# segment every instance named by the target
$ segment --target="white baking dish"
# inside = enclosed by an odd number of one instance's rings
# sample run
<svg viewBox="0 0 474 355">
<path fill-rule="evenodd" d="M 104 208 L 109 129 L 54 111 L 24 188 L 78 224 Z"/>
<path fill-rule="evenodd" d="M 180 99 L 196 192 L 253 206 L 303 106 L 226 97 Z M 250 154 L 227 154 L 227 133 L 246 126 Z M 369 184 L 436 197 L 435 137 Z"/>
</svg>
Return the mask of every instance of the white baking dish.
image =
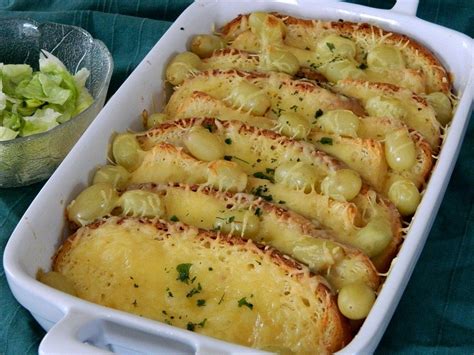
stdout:
<svg viewBox="0 0 474 355">
<path fill-rule="evenodd" d="M 64 234 L 63 207 L 89 183 L 90 173 L 97 165 L 105 163 L 108 140 L 113 131 L 123 131 L 129 128 L 140 129 L 140 115 L 143 109 L 154 110 L 160 106 L 160 99 L 163 95 L 163 74 L 165 65 L 172 55 L 183 50 L 193 34 L 208 33 L 214 22 L 218 27 L 239 14 L 254 11 L 276 11 L 306 18 L 335 19 L 374 23 L 388 30 L 404 33 L 416 39 L 435 52 L 455 78 L 455 87 L 460 97 L 459 105 L 427 189 L 399 255 L 370 314 L 355 338 L 340 353 L 370 353 L 375 349 L 392 316 L 420 254 L 440 204 L 455 162 L 469 120 L 473 96 L 473 42 L 471 38 L 451 30 L 415 18 L 418 0 L 399 0 L 392 10 L 380 10 L 346 3 L 303 0 L 260 1 L 256 0 L 233 1 L 199 0 L 192 4 L 176 21 L 112 98 L 32 203 L 10 238 L 4 254 L 4 267 L 11 290 L 19 302 L 27 308 L 48 333 L 40 345 L 40 353 L 62 353 L 115 351 L 125 353 L 141 352 L 154 353 L 241 353 L 258 351 L 227 343 L 184 330 L 90 303 L 60 292 L 36 281 L 35 275 L 39 267 L 49 271 L 52 257 Z"/>
</svg>

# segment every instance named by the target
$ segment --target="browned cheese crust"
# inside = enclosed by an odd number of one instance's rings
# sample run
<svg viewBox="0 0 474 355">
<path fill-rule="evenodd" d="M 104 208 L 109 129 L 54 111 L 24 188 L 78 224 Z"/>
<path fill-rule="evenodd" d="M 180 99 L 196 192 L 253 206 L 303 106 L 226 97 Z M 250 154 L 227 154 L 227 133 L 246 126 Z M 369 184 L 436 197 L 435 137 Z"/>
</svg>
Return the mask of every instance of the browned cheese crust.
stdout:
<svg viewBox="0 0 474 355">
<path fill-rule="evenodd" d="M 212 127 L 212 130 L 237 128 L 239 133 L 266 137 L 282 147 L 293 148 L 297 147 L 301 152 L 306 151 L 317 161 L 327 166 L 331 170 L 338 170 L 346 167 L 344 163 L 321 151 L 315 149 L 312 144 L 304 142 L 296 141 L 273 131 L 262 129 L 244 124 L 237 121 L 220 121 L 212 118 L 202 119 L 190 118 L 166 122 L 146 132 L 141 135 L 137 135 L 137 140 L 145 150 L 150 149 L 152 145 L 164 141 L 173 143 L 181 140 L 181 136 L 191 127 L 195 125 L 201 125 L 207 127 Z M 403 239 L 402 235 L 401 218 L 395 206 L 388 200 L 373 190 L 365 183 L 359 195 L 355 200 L 360 204 L 365 200 L 369 200 L 366 196 L 373 195 L 378 205 L 389 212 L 390 222 L 393 234 L 392 242 L 377 259 L 376 267 L 379 271 L 388 269 L 392 258 L 396 254 Z M 355 204 L 351 203 L 352 209 L 352 224 L 358 225 L 361 211 Z"/>
<path fill-rule="evenodd" d="M 389 45 L 396 45 L 403 44 L 406 52 L 413 57 L 419 57 L 423 63 L 423 70 L 429 77 L 432 85 L 430 92 L 439 91 L 449 94 L 452 89 L 452 84 L 449 75 L 440 62 L 432 52 L 420 43 L 405 35 L 387 31 L 377 26 L 366 23 L 357 23 L 346 21 L 337 21 L 337 22 L 302 19 L 277 13 L 271 13 L 275 16 L 281 19 L 286 26 L 290 27 L 294 26 L 314 30 L 335 30 L 341 35 L 350 37 L 367 38 L 378 40 L 382 40 Z M 248 23 L 247 19 L 249 15 L 239 15 L 220 29 L 220 33 L 228 39 L 232 39 L 237 35 L 242 32 L 242 23 Z"/>
<path fill-rule="evenodd" d="M 323 348 L 318 351 L 335 352 L 347 344 L 351 338 L 349 323 L 339 312 L 335 297 L 328 288 L 324 279 L 311 273 L 308 268 L 289 257 L 270 247 L 258 244 L 251 241 L 210 231 L 201 230 L 181 223 L 171 223 L 163 220 L 153 219 L 123 218 L 111 217 L 82 228 L 68 238 L 59 248 L 53 259 L 53 270 L 60 272 L 69 261 L 68 258 L 70 254 L 82 238 L 89 237 L 92 231 L 108 224 L 125 225 L 137 230 L 144 226 L 152 226 L 155 230 L 154 239 L 158 241 L 170 238 L 178 239 L 181 233 L 191 232 L 196 244 L 215 243 L 226 247 L 239 246 L 239 253 L 252 253 L 259 257 L 267 258 L 286 274 L 289 282 L 293 279 L 297 282 L 308 287 L 312 284 L 317 284 L 314 295 L 315 299 L 323 305 L 324 313 L 319 317 L 317 327 L 323 330 L 324 334 L 319 334 L 321 338 L 319 342 Z M 261 289 L 257 292 L 266 292 Z"/>
</svg>

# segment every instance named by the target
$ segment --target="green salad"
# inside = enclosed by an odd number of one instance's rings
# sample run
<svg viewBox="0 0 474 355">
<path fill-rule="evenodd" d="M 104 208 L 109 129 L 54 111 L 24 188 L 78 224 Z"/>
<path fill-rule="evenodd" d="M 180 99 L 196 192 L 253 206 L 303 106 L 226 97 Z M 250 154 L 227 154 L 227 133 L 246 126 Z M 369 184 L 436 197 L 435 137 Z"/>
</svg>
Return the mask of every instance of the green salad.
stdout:
<svg viewBox="0 0 474 355">
<path fill-rule="evenodd" d="M 27 136 L 47 131 L 67 121 L 89 107 L 94 100 L 85 87 L 85 83 L 89 75 L 89 71 L 84 67 L 73 76 L 59 59 L 46 51 L 41 52 L 39 62 L 39 71 L 33 71 L 32 67 L 26 64 L 6 64 L 0 63 L 0 141 L 4 141 Z"/>
</svg>

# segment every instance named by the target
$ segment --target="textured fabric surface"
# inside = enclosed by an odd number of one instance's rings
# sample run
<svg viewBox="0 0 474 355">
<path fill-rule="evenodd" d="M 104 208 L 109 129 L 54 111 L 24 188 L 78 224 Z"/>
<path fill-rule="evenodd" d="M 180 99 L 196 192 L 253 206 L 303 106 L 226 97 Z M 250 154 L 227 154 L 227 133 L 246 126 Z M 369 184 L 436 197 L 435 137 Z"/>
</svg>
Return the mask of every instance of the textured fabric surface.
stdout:
<svg viewBox="0 0 474 355">
<path fill-rule="evenodd" d="M 474 141 L 474 122 L 470 123 L 460 155 L 438 215 L 423 251 L 406 290 L 377 351 L 382 354 L 391 353 L 470 354 L 474 353 L 474 213 L 473 209 Z M 162 1 L 88 0 L 48 1 L 36 2 L 25 0 L 0 0 L 0 18 L 13 17 L 29 17 L 38 21 L 58 22 L 80 26 L 89 31 L 93 37 L 103 40 L 112 53 L 115 63 L 115 68 L 110 88 L 109 95 L 117 89 L 190 1 Z M 16 302 L 9 290 L 2 266 L 0 272 L 0 354 L 17 354 L 36 353 L 44 332 L 24 308 Z M 472 37 L 474 33 L 474 2 L 470 0 L 421 0 L 418 12 L 419 17 L 465 33 Z M 2 254 L 9 236 L 23 213 L 44 184 L 40 183 L 29 187 L 10 189 L 0 189 L 0 246 Z M 351 2 L 377 7 L 389 8 L 393 2 L 385 1 L 356 0 Z"/>
</svg>

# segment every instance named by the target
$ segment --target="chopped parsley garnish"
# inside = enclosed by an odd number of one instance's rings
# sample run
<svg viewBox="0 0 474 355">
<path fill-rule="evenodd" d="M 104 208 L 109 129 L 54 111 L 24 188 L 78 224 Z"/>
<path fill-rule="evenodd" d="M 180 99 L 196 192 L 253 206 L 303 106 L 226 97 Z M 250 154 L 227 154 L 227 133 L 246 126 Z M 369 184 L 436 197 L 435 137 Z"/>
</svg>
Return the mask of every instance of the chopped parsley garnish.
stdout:
<svg viewBox="0 0 474 355">
<path fill-rule="evenodd" d="M 167 288 L 166 291 L 168 295 L 168 297 L 174 297 L 173 294 L 169 288 Z"/>
<path fill-rule="evenodd" d="M 257 216 L 261 216 L 262 213 L 261 208 L 257 207 L 255 211 L 255 215 Z"/>
<path fill-rule="evenodd" d="M 262 172 L 257 172 L 252 175 L 257 178 L 262 179 L 271 180 L 269 181 L 273 182 L 273 177 Z"/>
<path fill-rule="evenodd" d="M 212 134 L 213 130 L 213 126 L 210 124 L 205 124 L 203 127 L 209 130 L 209 132 L 211 132 Z"/>
<path fill-rule="evenodd" d="M 224 160 L 231 161 L 232 160 L 232 156 L 226 155 L 224 156 Z"/>
<path fill-rule="evenodd" d="M 290 107 L 290 110 L 294 110 L 294 112 L 296 112 L 298 108 L 298 106 L 296 105 L 294 105 Z"/>
<path fill-rule="evenodd" d="M 218 304 L 219 306 L 221 304 L 224 298 L 225 294 L 225 292 L 224 292 L 219 301 Z"/>
<path fill-rule="evenodd" d="M 235 218 L 235 216 L 232 216 L 228 218 L 228 223 L 230 223 L 234 222 Z"/>
<path fill-rule="evenodd" d="M 315 117 L 316 119 L 320 117 L 324 114 L 323 110 L 319 109 L 315 112 L 314 118 Z"/>
<path fill-rule="evenodd" d="M 329 137 L 323 137 L 320 139 L 320 143 L 323 144 L 328 145 L 332 145 L 333 143 L 333 139 Z"/>
<path fill-rule="evenodd" d="M 179 218 L 175 215 L 174 215 L 170 217 L 170 220 L 174 222 L 178 222 L 179 220 Z"/>
<path fill-rule="evenodd" d="M 233 157 L 233 158 L 247 164 L 249 164 L 249 162 L 242 159 L 236 156 Z"/>
<path fill-rule="evenodd" d="M 359 69 L 363 69 L 361 70 L 366 69 L 367 69 L 367 65 L 365 63 L 361 63 L 359 66 Z"/>
<path fill-rule="evenodd" d="M 189 272 L 192 265 L 191 263 L 182 263 L 184 264 L 179 264 L 176 268 L 176 269 L 178 272 L 178 276 L 177 280 L 181 281 L 187 284 L 188 284 L 189 280 Z"/>
<path fill-rule="evenodd" d="M 194 331 L 196 327 L 200 327 L 203 328 L 207 320 L 207 318 L 204 319 L 204 320 L 199 323 L 195 323 L 189 322 L 187 323 L 186 328 L 187 330 Z"/>
<path fill-rule="evenodd" d="M 238 301 L 238 307 L 246 306 L 247 307 L 251 310 L 253 309 L 253 304 L 248 302 L 246 299 L 246 297 L 244 297 L 239 300 Z"/>
<path fill-rule="evenodd" d="M 326 42 L 327 47 L 329 48 L 331 52 L 333 52 L 335 48 L 334 44 L 330 42 Z"/>
<path fill-rule="evenodd" d="M 213 268 L 211 267 L 208 268 L 209 271 L 213 271 Z"/>
<path fill-rule="evenodd" d="M 281 200 L 277 203 L 281 204 L 285 204 L 286 202 L 287 201 Z"/>
<path fill-rule="evenodd" d="M 253 194 L 262 198 L 267 201 L 272 201 L 273 198 L 272 195 L 265 195 L 265 194 L 268 190 L 268 188 L 264 185 L 262 186 L 258 186 L 257 188 L 252 190 L 252 192 Z"/>
<path fill-rule="evenodd" d="M 232 139 L 230 138 L 226 138 L 225 141 L 225 143 L 229 145 L 232 144 Z"/>
<path fill-rule="evenodd" d="M 133 284 L 134 288 L 139 288 L 139 285 L 135 283 L 134 282 L 134 286 Z"/>
<path fill-rule="evenodd" d="M 187 298 L 189 298 L 196 294 L 200 293 L 202 290 L 201 284 L 199 283 L 198 282 L 198 286 L 191 289 L 186 295 Z"/>
<path fill-rule="evenodd" d="M 198 299 L 197 301 L 197 305 L 198 307 L 202 307 L 206 305 L 206 300 L 202 299 Z"/>
</svg>

